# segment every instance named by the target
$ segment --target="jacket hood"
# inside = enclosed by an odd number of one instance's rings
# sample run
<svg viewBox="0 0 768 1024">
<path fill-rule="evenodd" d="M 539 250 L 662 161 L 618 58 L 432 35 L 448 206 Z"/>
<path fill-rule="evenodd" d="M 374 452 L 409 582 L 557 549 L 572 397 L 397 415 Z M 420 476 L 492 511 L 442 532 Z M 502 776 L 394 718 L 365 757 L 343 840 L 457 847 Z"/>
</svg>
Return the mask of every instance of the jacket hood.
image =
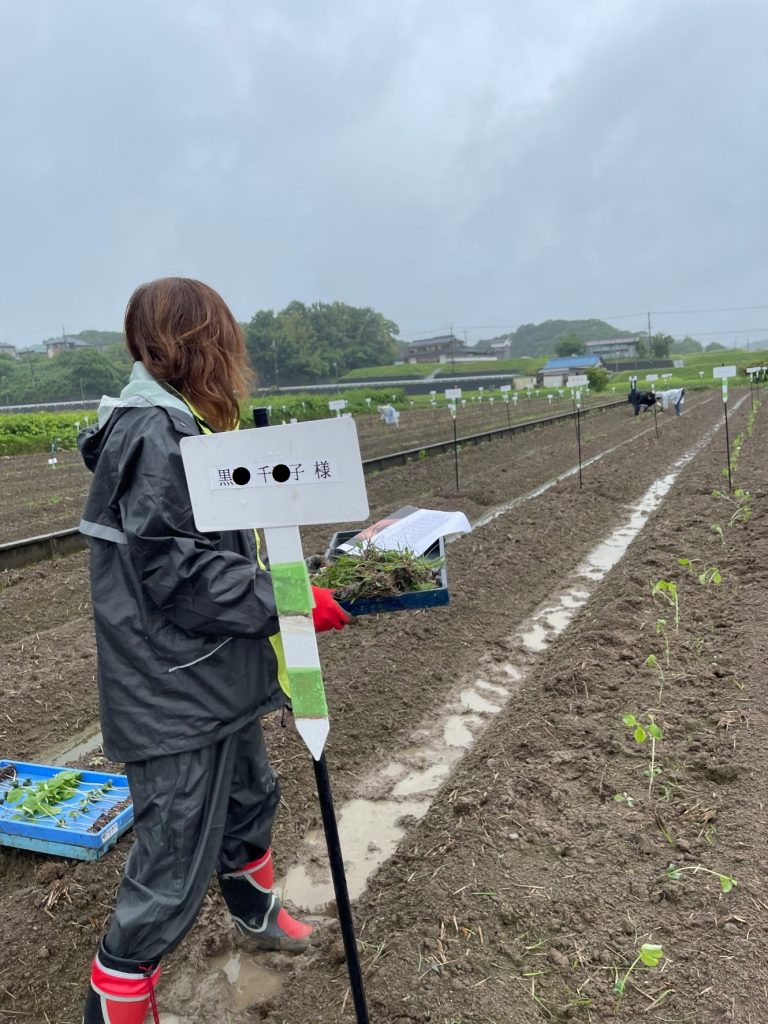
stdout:
<svg viewBox="0 0 768 1024">
<path fill-rule="evenodd" d="M 104 443 L 110 432 L 110 419 L 115 409 L 130 407 L 162 407 L 180 412 L 193 419 L 193 415 L 186 403 L 159 381 L 153 377 L 141 362 L 134 362 L 128 383 L 122 390 L 119 397 L 103 396 L 98 409 L 98 424 L 87 428 L 78 434 L 77 443 L 86 465 L 92 472 L 95 468 Z"/>
</svg>

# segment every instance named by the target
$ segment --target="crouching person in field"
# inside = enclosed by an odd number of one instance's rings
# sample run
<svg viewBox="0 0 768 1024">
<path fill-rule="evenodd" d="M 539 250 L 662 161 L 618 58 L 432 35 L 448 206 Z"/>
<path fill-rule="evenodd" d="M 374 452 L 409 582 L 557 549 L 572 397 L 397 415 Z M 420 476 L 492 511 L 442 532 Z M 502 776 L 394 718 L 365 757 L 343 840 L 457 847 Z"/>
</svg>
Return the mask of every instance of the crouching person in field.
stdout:
<svg viewBox="0 0 768 1024">
<path fill-rule="evenodd" d="M 685 390 L 685 388 L 671 389 L 657 393 L 657 400 L 661 406 L 661 411 L 667 411 L 671 405 L 674 408 L 676 417 L 681 415 L 681 406 L 684 400 Z"/>
<path fill-rule="evenodd" d="M 129 301 L 125 322 L 127 344 L 134 361 L 130 381 L 119 398 L 102 400 L 98 426 L 81 434 L 79 445 L 93 479 L 80 528 L 89 538 L 92 598 L 97 645 L 100 712 L 106 756 L 125 763 L 135 812 L 134 843 L 126 862 L 113 916 L 93 962 L 83 1024 L 143 1024 L 151 1005 L 154 1021 L 159 1021 L 154 993 L 162 957 L 175 948 L 193 925 L 215 872 L 239 941 L 256 948 L 297 952 L 307 948 L 312 927 L 291 917 L 273 891 L 271 832 L 280 797 L 278 780 L 268 761 L 259 717 L 285 704 L 285 672 L 272 584 L 252 530 L 201 534 L 195 525 L 180 454 L 180 440 L 186 436 L 235 429 L 240 421 L 239 399 L 248 395 L 249 370 L 242 336 L 233 315 L 217 293 L 198 281 L 171 277 L 140 286 Z M 349 619 L 329 592 L 315 589 L 315 629 L 341 628 Z"/>
<path fill-rule="evenodd" d="M 628 396 L 628 402 L 633 405 L 635 418 L 643 410 L 648 411 L 656 402 L 656 395 L 651 391 L 639 391 L 632 389 Z"/>
</svg>

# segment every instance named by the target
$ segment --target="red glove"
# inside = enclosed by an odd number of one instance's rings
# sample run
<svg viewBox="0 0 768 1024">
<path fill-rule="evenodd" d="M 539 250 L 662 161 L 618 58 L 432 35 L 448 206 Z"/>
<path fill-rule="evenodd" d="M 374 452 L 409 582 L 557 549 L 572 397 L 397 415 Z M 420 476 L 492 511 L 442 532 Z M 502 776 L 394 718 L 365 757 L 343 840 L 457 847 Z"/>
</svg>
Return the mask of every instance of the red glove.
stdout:
<svg viewBox="0 0 768 1024">
<path fill-rule="evenodd" d="M 344 626 L 352 621 L 350 617 L 334 598 L 332 591 L 312 585 L 312 591 L 315 603 L 312 613 L 314 626 L 317 633 L 332 629 L 341 630 Z"/>
</svg>

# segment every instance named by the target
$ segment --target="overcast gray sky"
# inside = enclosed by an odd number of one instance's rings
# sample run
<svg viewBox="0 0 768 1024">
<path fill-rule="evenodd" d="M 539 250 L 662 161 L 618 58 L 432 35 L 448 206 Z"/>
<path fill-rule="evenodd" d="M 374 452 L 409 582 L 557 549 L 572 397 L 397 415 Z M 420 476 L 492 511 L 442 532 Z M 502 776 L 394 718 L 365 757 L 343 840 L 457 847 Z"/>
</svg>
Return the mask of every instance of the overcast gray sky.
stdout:
<svg viewBox="0 0 768 1024">
<path fill-rule="evenodd" d="M 1 0 L 0 25 L 0 339 L 25 346 L 66 330 L 119 329 L 127 297 L 138 282 L 169 273 L 199 277 L 220 290 L 241 320 L 260 308 L 281 308 L 292 299 L 371 305 L 397 321 L 405 338 L 441 331 L 450 323 L 473 339 L 546 318 L 601 316 L 633 329 L 644 326 L 644 312 L 768 305 L 766 254 L 768 143 L 768 1 L 757 0 L 173 0 Z M 768 337 L 768 309 L 654 314 L 653 328 L 715 341 Z"/>
</svg>

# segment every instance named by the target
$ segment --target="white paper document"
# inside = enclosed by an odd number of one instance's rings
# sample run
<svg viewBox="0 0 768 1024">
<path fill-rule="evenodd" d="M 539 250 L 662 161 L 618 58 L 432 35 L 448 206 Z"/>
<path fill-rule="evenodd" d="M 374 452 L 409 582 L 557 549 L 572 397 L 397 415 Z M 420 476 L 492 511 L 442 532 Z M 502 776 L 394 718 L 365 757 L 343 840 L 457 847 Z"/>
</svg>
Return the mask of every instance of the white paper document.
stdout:
<svg viewBox="0 0 768 1024">
<path fill-rule="evenodd" d="M 416 508 L 412 506 L 407 506 L 398 510 L 388 517 L 365 529 L 340 546 L 339 550 L 350 553 L 368 544 L 384 550 L 409 550 L 418 555 L 424 554 L 442 537 L 452 534 L 471 532 L 472 528 L 464 512 L 448 512 Z"/>
</svg>

